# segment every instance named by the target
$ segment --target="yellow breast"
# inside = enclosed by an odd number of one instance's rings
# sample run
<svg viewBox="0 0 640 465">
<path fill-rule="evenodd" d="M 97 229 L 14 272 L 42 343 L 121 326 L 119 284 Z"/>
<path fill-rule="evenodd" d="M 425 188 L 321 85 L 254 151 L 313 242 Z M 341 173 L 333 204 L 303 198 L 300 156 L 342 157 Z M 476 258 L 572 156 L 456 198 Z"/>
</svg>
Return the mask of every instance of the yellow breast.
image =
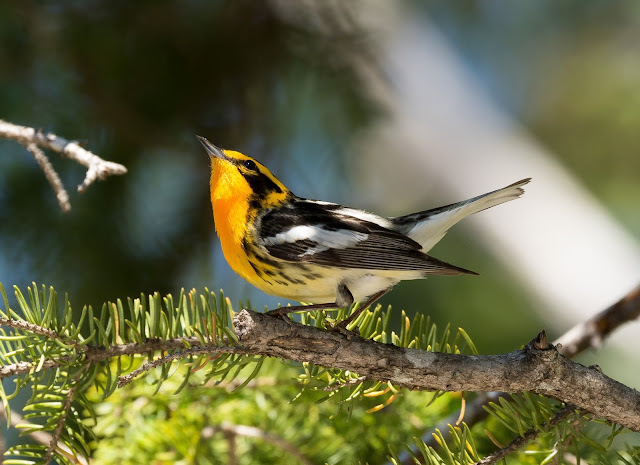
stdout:
<svg viewBox="0 0 640 465">
<path fill-rule="evenodd" d="M 224 255 L 226 260 L 234 271 L 251 283 L 258 286 L 259 279 L 252 267 L 243 249 L 243 241 L 247 232 L 247 227 L 249 204 L 248 200 L 251 194 L 249 186 L 244 183 L 234 182 L 223 170 L 217 169 L 214 159 L 210 189 L 214 219 L 216 231 L 219 237 Z"/>
</svg>

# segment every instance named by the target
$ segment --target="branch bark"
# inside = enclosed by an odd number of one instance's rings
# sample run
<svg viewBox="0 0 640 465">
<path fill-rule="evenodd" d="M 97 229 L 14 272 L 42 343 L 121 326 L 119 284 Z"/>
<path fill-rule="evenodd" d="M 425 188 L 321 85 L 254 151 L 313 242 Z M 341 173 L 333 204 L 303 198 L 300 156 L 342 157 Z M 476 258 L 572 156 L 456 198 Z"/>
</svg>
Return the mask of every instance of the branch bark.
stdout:
<svg viewBox="0 0 640 465">
<path fill-rule="evenodd" d="M 307 326 L 251 311 L 244 310 L 234 317 L 234 328 L 241 346 L 202 344 L 198 338 L 159 340 L 152 340 L 141 343 L 115 345 L 108 348 L 79 346 L 75 349 L 83 351 L 88 363 L 104 361 L 116 356 L 175 350 L 179 353 L 160 359 L 161 364 L 196 352 L 227 353 L 270 356 L 351 371 L 369 379 L 387 381 L 412 390 L 532 392 L 556 398 L 593 414 L 640 432 L 640 393 L 604 375 L 598 367 L 587 367 L 566 358 L 547 340 L 543 331 L 523 349 L 500 355 L 472 356 L 431 352 L 404 348 L 363 339 L 355 335 L 350 338 L 336 332 Z M 36 364 L 21 362 L 0 368 L 0 377 L 24 373 L 34 369 Z M 13 324 L 13 320 L 4 320 L 3 325 L 21 328 L 54 338 L 59 336 L 34 327 L 24 328 L 24 324 Z M 56 360 L 45 360 L 41 367 L 47 369 L 61 366 L 72 361 L 63 358 Z M 186 342 L 191 348 L 183 351 Z M 134 372 L 128 377 L 133 378 L 139 372 Z"/>
<path fill-rule="evenodd" d="M 107 348 L 95 346 L 76 346 L 76 349 L 84 352 L 85 358 L 88 363 L 98 363 L 120 356 L 147 354 L 155 352 L 178 351 L 180 356 L 184 357 L 194 353 L 218 353 L 251 354 L 247 349 L 237 346 L 217 346 L 214 342 L 203 346 L 197 336 L 189 338 L 176 338 L 165 340 L 150 340 L 143 343 L 133 343 L 114 345 Z M 28 373 L 40 364 L 40 369 L 54 369 L 68 364 L 74 360 L 71 356 L 61 357 L 54 360 L 48 359 L 41 363 L 37 360 L 33 362 L 22 361 L 0 367 L 0 380 L 7 377 Z M 48 331 L 36 325 L 9 319 L 2 319 L 1 326 L 18 327 L 43 335 Z M 162 359 L 167 362 L 177 357 Z M 191 349 L 185 350 L 185 345 L 190 345 Z M 50 334 L 46 336 L 55 339 Z"/>
<path fill-rule="evenodd" d="M 622 325 L 640 317 L 640 284 L 617 302 L 588 320 L 575 326 L 555 341 L 558 352 L 568 358 L 572 358 L 590 348 L 598 348 L 607 337 L 616 329 Z M 470 427 L 474 424 L 485 419 L 489 415 L 483 407 L 491 402 L 496 402 L 506 393 L 500 392 L 490 392 L 485 395 L 480 396 L 466 405 L 463 419 Z M 446 437 L 448 433 L 448 425 L 456 423 L 460 415 L 459 411 L 450 415 L 422 436 L 422 440 L 431 447 L 437 446 L 432 433 L 436 430 L 440 430 Z M 403 464 L 415 463 L 409 454 L 400 459 Z"/>
<path fill-rule="evenodd" d="M 638 286 L 617 302 L 588 320 L 575 326 L 559 338 L 555 343 L 562 346 L 557 350 L 567 357 L 571 358 L 589 347 L 598 348 L 609 334 L 623 324 L 636 319 L 640 316 L 640 286 Z"/>
<path fill-rule="evenodd" d="M 598 368 L 589 368 L 565 358 L 546 339 L 543 332 L 524 349 L 501 355 L 470 356 L 429 352 L 397 347 L 355 337 L 350 340 L 337 333 L 283 321 L 266 315 L 245 310 L 234 317 L 236 333 L 242 345 L 252 353 L 352 371 L 371 379 L 387 381 L 412 390 L 533 392 L 555 398 L 636 431 L 640 431 L 640 393 L 606 376 Z"/>
</svg>

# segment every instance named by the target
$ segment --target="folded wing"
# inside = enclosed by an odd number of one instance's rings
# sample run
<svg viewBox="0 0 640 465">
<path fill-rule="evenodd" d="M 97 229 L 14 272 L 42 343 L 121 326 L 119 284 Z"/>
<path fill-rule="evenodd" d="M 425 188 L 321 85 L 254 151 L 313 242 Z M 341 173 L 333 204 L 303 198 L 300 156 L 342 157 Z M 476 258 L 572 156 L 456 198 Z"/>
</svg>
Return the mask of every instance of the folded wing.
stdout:
<svg viewBox="0 0 640 465">
<path fill-rule="evenodd" d="M 421 245 L 403 234 L 389 229 L 383 226 L 387 220 L 373 215 L 345 208 L 339 205 L 305 200 L 297 202 L 267 213 L 261 220 L 259 235 L 262 239 L 263 245 L 273 257 L 288 261 L 303 262 L 332 267 L 379 270 L 418 271 L 424 274 L 454 275 L 475 273 L 444 262 L 423 253 Z"/>
</svg>

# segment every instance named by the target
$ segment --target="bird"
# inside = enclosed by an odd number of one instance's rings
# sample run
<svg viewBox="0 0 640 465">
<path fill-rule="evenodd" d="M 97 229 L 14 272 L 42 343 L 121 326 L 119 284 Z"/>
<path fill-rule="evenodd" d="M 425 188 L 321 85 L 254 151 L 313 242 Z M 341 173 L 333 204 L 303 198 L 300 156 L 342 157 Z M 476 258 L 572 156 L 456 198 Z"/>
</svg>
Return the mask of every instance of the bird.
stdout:
<svg viewBox="0 0 640 465">
<path fill-rule="evenodd" d="M 264 292 L 304 304 L 268 310 L 269 315 L 283 317 L 291 312 L 345 308 L 358 301 L 363 303 L 336 326 L 346 330 L 347 325 L 401 281 L 419 279 L 432 275 L 474 275 L 478 273 L 445 262 L 426 254 L 452 226 L 470 215 L 520 197 L 524 192 L 523 188 L 532 178 L 523 179 L 500 189 L 449 205 L 395 217 L 385 217 L 335 203 L 297 197 L 261 163 L 253 158 L 236 151 L 219 148 L 203 137 L 197 136 L 211 159 L 210 193 L 215 226 L 225 259 L 233 270 L 247 281 Z"/>
</svg>

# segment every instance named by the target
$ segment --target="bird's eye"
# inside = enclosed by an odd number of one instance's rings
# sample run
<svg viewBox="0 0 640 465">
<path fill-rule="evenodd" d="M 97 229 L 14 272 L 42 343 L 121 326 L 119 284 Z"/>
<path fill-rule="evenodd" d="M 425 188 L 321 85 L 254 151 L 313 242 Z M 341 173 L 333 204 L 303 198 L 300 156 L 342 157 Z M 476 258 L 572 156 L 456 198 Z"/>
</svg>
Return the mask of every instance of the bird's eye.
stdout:
<svg viewBox="0 0 640 465">
<path fill-rule="evenodd" d="M 254 171 L 257 171 L 257 167 L 254 161 L 250 160 L 245 160 L 243 163 L 243 165 L 246 169 Z"/>
</svg>

